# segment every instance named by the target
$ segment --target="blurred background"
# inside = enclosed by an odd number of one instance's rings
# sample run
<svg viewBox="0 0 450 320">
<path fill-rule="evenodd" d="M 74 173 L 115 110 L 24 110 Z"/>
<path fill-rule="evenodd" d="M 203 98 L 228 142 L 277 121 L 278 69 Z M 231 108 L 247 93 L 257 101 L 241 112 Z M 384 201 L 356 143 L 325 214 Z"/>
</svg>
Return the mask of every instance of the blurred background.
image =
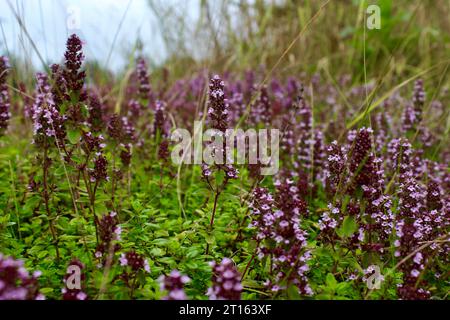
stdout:
<svg viewBox="0 0 450 320">
<path fill-rule="evenodd" d="M 30 72 L 52 63 L 61 61 L 67 36 L 75 32 L 84 40 L 86 60 L 92 65 L 118 73 L 133 67 L 131 63 L 137 54 L 144 55 L 155 73 L 162 69 L 169 71 L 171 76 L 179 77 L 206 67 L 217 72 L 240 71 L 264 67 L 276 73 L 290 75 L 302 72 L 310 73 L 321 72 L 333 79 L 334 75 L 351 74 L 353 83 L 382 76 L 396 81 L 401 77 L 410 76 L 435 65 L 450 60 L 450 0 L 411 1 L 407 0 L 339 0 L 213 0 L 95 0 L 0 0 L 0 54 L 7 54 L 14 63 Z M 369 30 L 365 27 L 366 9 L 369 4 L 378 4 L 381 10 L 381 30 Z"/>
</svg>

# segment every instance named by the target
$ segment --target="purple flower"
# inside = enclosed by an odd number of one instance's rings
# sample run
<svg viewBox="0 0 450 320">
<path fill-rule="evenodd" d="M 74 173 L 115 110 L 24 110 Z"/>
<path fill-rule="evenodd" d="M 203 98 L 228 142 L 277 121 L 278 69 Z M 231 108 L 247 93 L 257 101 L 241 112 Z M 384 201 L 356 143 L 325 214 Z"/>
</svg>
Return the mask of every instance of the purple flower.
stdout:
<svg viewBox="0 0 450 320">
<path fill-rule="evenodd" d="M 369 128 L 361 128 L 356 134 L 351 153 L 350 164 L 350 171 L 354 176 L 356 186 L 371 185 L 375 179 L 374 175 L 376 171 L 373 164 L 374 159 L 374 155 L 372 153 L 372 135 L 373 131 Z"/>
<path fill-rule="evenodd" d="M 337 188 L 342 177 L 345 167 L 346 159 L 343 152 L 342 148 L 338 145 L 337 141 L 333 141 L 329 147 L 328 145 L 327 152 L 328 150 L 327 174 L 329 179 L 332 184 L 332 192 Z"/>
<path fill-rule="evenodd" d="M 63 300 L 88 300 L 88 295 L 84 292 L 82 288 L 82 284 L 85 279 L 85 275 L 81 272 L 85 267 L 81 261 L 77 260 L 72 260 L 69 264 L 67 270 L 68 271 L 64 277 L 63 281 L 65 286 L 62 290 L 63 296 Z M 79 279 L 73 279 L 76 283 L 68 283 L 68 281 L 72 281 L 72 276 L 76 276 L 79 275 Z M 71 271 L 72 267 L 75 270 L 79 270 L 80 274 L 75 273 Z M 79 284 L 81 287 L 74 287 L 73 284 Z M 79 281 L 79 283 L 76 282 Z"/>
<path fill-rule="evenodd" d="M 156 137 L 157 131 L 161 135 L 165 136 L 165 127 L 164 129 L 165 123 L 165 107 L 166 107 L 165 103 L 159 100 L 158 99 L 155 103 L 156 107 L 154 117 L 154 127 L 153 131 Z"/>
<path fill-rule="evenodd" d="M 167 291 L 167 295 L 162 298 L 164 300 L 187 300 L 188 298 L 184 291 L 184 285 L 189 282 L 190 282 L 190 278 L 186 275 L 182 275 L 178 270 L 172 270 L 168 276 L 161 276 L 159 279 L 161 286 L 161 291 Z"/>
<path fill-rule="evenodd" d="M 98 132 L 102 131 L 105 127 L 106 126 L 105 121 L 104 111 L 104 107 L 101 103 L 97 95 L 93 94 L 92 93 L 89 97 L 89 111 L 88 122 L 90 127 L 93 132 Z"/>
<path fill-rule="evenodd" d="M 271 269 L 275 275 L 266 282 L 268 287 L 272 290 L 276 291 L 286 286 L 286 283 L 296 285 L 300 294 L 308 295 L 312 294 L 306 274 L 309 269 L 307 262 L 310 258 L 310 252 L 306 250 L 307 233 L 300 227 L 301 216 L 307 214 L 306 202 L 299 197 L 299 191 L 292 176 L 288 175 L 281 180 L 275 181 L 277 192 L 274 199 L 266 188 L 255 188 L 250 206 L 252 213 L 252 221 L 250 226 L 257 228 L 256 241 L 257 239 L 257 254 L 260 259 L 270 256 L 272 264 Z M 287 274 L 285 270 L 291 270 L 292 268 L 296 271 Z"/>
<path fill-rule="evenodd" d="M 212 282 L 212 286 L 208 290 L 207 294 L 211 300 L 241 300 L 241 293 L 243 288 L 241 282 L 241 276 L 236 267 L 231 259 L 225 258 L 219 264 L 215 262 L 210 262 L 213 269 Z"/>
<path fill-rule="evenodd" d="M 122 121 L 118 114 L 113 114 L 109 119 L 107 127 L 107 132 L 110 137 L 118 143 L 122 141 L 124 134 L 124 130 Z"/>
<path fill-rule="evenodd" d="M 82 50 L 82 42 L 76 34 L 72 34 L 67 41 L 67 47 L 66 51 L 64 55 L 65 59 L 65 67 L 63 71 L 64 79 L 68 90 L 76 95 L 82 102 L 84 99 L 83 95 L 80 95 L 84 84 L 84 80 L 86 76 L 85 71 L 81 71 L 81 67 L 84 60 L 84 56 Z"/>
<path fill-rule="evenodd" d="M 96 248 L 95 257 L 97 258 L 101 258 L 101 265 L 104 265 L 109 254 L 113 254 L 120 249 L 120 245 L 116 242 L 120 240 L 122 229 L 119 223 L 116 212 L 113 211 L 109 213 L 104 215 L 99 219 L 97 223 L 98 225 L 99 243 Z"/>
<path fill-rule="evenodd" d="M 33 107 L 34 137 L 34 143 L 39 146 L 44 145 L 48 145 L 51 139 L 56 139 L 60 146 L 64 143 L 65 132 L 64 125 L 64 119 L 56 108 L 50 88 L 47 76 L 42 73 L 37 73 L 36 76 L 37 80 L 35 101 Z"/>
<path fill-rule="evenodd" d="M 137 59 L 136 71 L 139 82 L 139 92 L 140 98 L 148 101 L 152 98 L 152 94 L 146 62 L 144 58 L 141 57 Z"/>
<path fill-rule="evenodd" d="M 123 166 L 128 168 L 131 162 L 132 152 L 132 145 L 129 143 L 125 144 L 121 143 L 123 144 L 120 144 L 121 149 L 120 156 L 121 161 Z"/>
<path fill-rule="evenodd" d="M 39 287 L 37 278 L 41 275 L 41 271 L 35 271 L 31 276 L 24 266 L 23 261 L 15 260 L 11 257 L 5 257 L 0 252 L 0 300 L 43 300 L 45 299 L 44 295 L 39 292 Z"/>
<path fill-rule="evenodd" d="M 268 94 L 268 91 L 266 86 L 265 86 L 261 88 L 259 98 L 256 104 L 251 109 L 252 113 L 253 121 L 255 124 L 262 123 L 267 126 L 268 126 L 270 121 L 271 115 L 271 106 Z"/>
<path fill-rule="evenodd" d="M 169 140 L 165 139 L 160 142 L 158 150 L 158 159 L 165 163 L 167 163 L 169 159 L 170 154 L 169 147 Z"/>
<path fill-rule="evenodd" d="M 225 84 L 223 80 L 216 74 L 210 81 L 209 88 L 209 93 L 208 114 L 211 121 L 212 128 L 219 130 L 223 132 L 227 129 L 228 107 L 226 102 L 224 88 Z"/>
<path fill-rule="evenodd" d="M 97 152 L 93 160 L 94 164 L 94 168 L 90 170 L 90 177 L 91 182 L 95 182 L 99 183 L 100 182 L 109 180 L 108 174 L 107 172 L 108 162 L 106 158 L 101 152 Z"/>
<path fill-rule="evenodd" d="M 11 116 L 10 111 L 10 99 L 6 79 L 9 72 L 9 65 L 8 58 L 4 56 L 0 56 L 0 136 L 3 135 L 7 128 L 9 120 Z"/>
<path fill-rule="evenodd" d="M 137 272 L 138 271 L 143 270 L 147 272 L 150 272 L 150 268 L 147 260 L 140 254 L 132 250 L 125 253 L 122 253 L 120 258 L 119 261 L 121 266 L 129 266 L 133 272 Z"/>
</svg>

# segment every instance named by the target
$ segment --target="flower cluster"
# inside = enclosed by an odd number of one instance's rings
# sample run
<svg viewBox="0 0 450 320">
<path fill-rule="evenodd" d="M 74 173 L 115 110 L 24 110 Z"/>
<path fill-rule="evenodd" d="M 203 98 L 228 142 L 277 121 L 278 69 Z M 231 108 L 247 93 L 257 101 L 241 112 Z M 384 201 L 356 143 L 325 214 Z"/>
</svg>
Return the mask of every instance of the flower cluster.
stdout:
<svg viewBox="0 0 450 320">
<path fill-rule="evenodd" d="M 51 89 L 54 99 L 54 101 L 58 109 L 64 101 L 70 101 L 70 97 L 67 91 L 67 84 L 63 74 L 63 68 L 58 64 L 52 64 L 50 68 L 51 69 L 52 91 Z"/>
<path fill-rule="evenodd" d="M 145 270 L 146 272 L 150 272 L 150 267 L 147 259 L 146 259 L 140 254 L 134 251 L 129 251 L 125 253 L 122 253 L 119 260 L 121 266 L 129 266 L 133 272 L 137 272 L 141 270 Z"/>
<path fill-rule="evenodd" d="M 141 57 L 137 59 L 136 71 L 139 82 L 139 92 L 140 98 L 146 100 L 150 100 L 152 96 L 151 88 L 149 80 L 149 74 L 148 76 L 147 66 L 146 62 L 144 58 Z"/>
<path fill-rule="evenodd" d="M 92 152 L 101 152 L 106 146 L 103 135 L 94 136 L 91 132 L 83 132 L 82 137 L 82 141 L 84 142 L 83 146 L 82 146 L 86 153 L 88 154 Z"/>
<path fill-rule="evenodd" d="M 262 123 L 266 125 L 266 126 L 269 125 L 270 121 L 271 113 L 271 108 L 270 101 L 268 95 L 268 90 L 266 86 L 265 86 L 261 88 L 259 98 L 257 102 L 253 108 L 252 109 L 252 113 L 253 121 L 255 124 Z"/>
<path fill-rule="evenodd" d="M 42 73 L 37 73 L 36 96 L 32 111 L 32 115 L 34 124 L 34 143 L 37 145 L 48 145 L 49 139 L 55 138 L 59 144 L 63 144 L 65 135 L 64 122 L 64 117 L 60 115 L 59 111 L 56 109 L 50 87 L 48 83 L 48 79 L 46 75 Z"/>
<path fill-rule="evenodd" d="M 415 252 L 413 259 L 408 259 L 400 265 L 400 269 L 403 273 L 403 283 L 398 285 L 398 294 L 401 299 L 427 299 L 430 295 L 429 291 L 425 289 L 426 285 L 425 281 L 418 279 L 426 264 L 427 258 L 424 251 L 417 250 L 420 246 L 419 242 L 426 239 L 426 235 L 432 231 L 430 227 L 429 222 L 424 220 L 424 214 L 426 211 L 426 200 L 427 194 L 425 188 L 417 182 L 411 170 L 411 163 L 402 163 L 404 170 L 400 176 L 399 195 L 399 211 L 397 215 L 396 230 L 396 236 L 399 238 L 393 243 L 396 248 L 395 256 L 400 260 Z"/>
<path fill-rule="evenodd" d="M 376 170 L 374 167 L 374 156 L 372 152 L 372 138 L 373 130 L 370 128 L 361 128 L 356 134 L 352 133 L 349 134 L 349 139 L 353 144 L 351 155 L 349 168 L 353 176 L 354 181 L 357 186 L 371 185 L 376 178 L 374 176 Z"/>
<path fill-rule="evenodd" d="M 222 153 L 223 162 L 226 162 L 227 148 L 230 146 L 225 146 L 227 125 L 228 113 L 228 103 L 226 102 L 224 89 L 225 83 L 217 74 L 210 80 L 209 89 L 209 102 L 208 113 L 212 128 L 218 130 L 222 134 L 223 142 L 221 150 L 214 150 L 213 156 L 218 153 Z M 211 175 L 214 169 L 221 170 L 225 173 L 226 181 L 229 179 L 237 179 L 239 171 L 230 164 L 216 164 L 215 169 L 204 163 L 202 166 L 202 177 L 206 179 Z"/>
<path fill-rule="evenodd" d="M 164 300 L 187 300 L 188 298 L 184 291 L 184 285 L 189 282 L 190 282 L 190 278 L 186 275 L 182 275 L 178 270 L 172 270 L 168 276 L 164 276 L 164 275 L 159 278 L 160 284 L 160 291 L 167 291 L 167 295 L 162 298 Z"/>
<path fill-rule="evenodd" d="M 169 140 L 165 139 L 160 142 L 158 150 L 158 159 L 164 162 L 164 163 L 168 162 L 169 156 L 170 156 L 169 149 Z"/>
<path fill-rule="evenodd" d="M 271 268 L 273 275 L 267 280 L 266 285 L 273 291 L 278 291 L 284 288 L 283 282 L 297 286 L 300 294 L 308 295 L 312 294 L 306 274 L 309 269 L 307 262 L 311 256 L 310 252 L 305 249 L 307 240 L 307 233 L 300 227 L 301 217 L 307 213 L 306 203 L 298 195 L 299 191 L 291 176 L 281 180 L 275 181 L 277 192 L 274 200 L 265 188 L 256 188 L 253 194 L 251 205 L 253 219 L 250 226 L 259 228 L 256 237 L 258 242 L 257 253 L 259 258 L 262 259 L 266 256 L 272 256 L 272 264 Z"/>
<path fill-rule="evenodd" d="M 301 86 L 298 93 L 296 105 L 298 109 L 299 120 L 297 137 L 298 136 L 297 142 L 296 142 L 298 150 L 297 158 L 298 162 L 295 166 L 299 166 L 302 168 L 307 170 L 311 168 L 312 164 L 313 156 L 312 152 L 313 152 L 315 141 L 313 135 L 312 127 L 313 123 L 312 112 L 311 106 L 305 101 L 304 92 L 303 86 Z"/>
<path fill-rule="evenodd" d="M 89 97 L 89 115 L 87 120 L 91 130 L 94 132 L 99 132 L 103 130 L 105 126 L 105 118 L 104 114 L 105 110 L 96 94 L 91 94 Z"/>
<path fill-rule="evenodd" d="M 425 101 L 425 93 L 423 85 L 423 79 L 419 79 L 415 81 L 414 87 L 413 94 L 411 103 L 406 104 L 402 117 L 402 128 L 403 132 L 411 130 L 417 129 L 420 124 L 422 120 L 422 114 Z"/>
<path fill-rule="evenodd" d="M 345 169 L 346 158 L 343 152 L 342 147 L 338 145 L 337 141 L 335 140 L 328 146 L 327 150 L 328 154 L 327 163 L 327 170 L 326 174 L 329 181 L 329 187 L 331 192 L 334 193 L 337 189 L 342 178 L 342 175 Z"/>
<path fill-rule="evenodd" d="M 86 76 L 85 71 L 80 71 L 81 67 L 84 60 L 84 56 L 82 50 L 82 42 L 76 34 L 72 34 L 67 41 L 67 47 L 66 51 L 64 55 L 65 59 L 65 68 L 63 72 L 64 79 L 68 90 L 69 90 L 75 94 L 80 95 L 84 84 L 84 80 Z M 84 100 L 82 96 L 78 96 L 79 100 Z"/>
<path fill-rule="evenodd" d="M 77 260 L 72 260 L 69 264 L 67 268 L 66 274 L 63 279 L 65 287 L 61 290 L 63 295 L 63 300 L 87 300 L 88 296 L 82 289 L 82 283 L 84 283 L 85 277 L 84 273 L 81 272 L 85 267 L 81 261 Z"/>
<path fill-rule="evenodd" d="M 109 213 L 102 216 L 98 223 L 99 243 L 96 249 L 95 257 L 102 260 L 98 267 L 102 267 L 106 263 L 106 259 L 111 256 L 120 249 L 120 245 L 115 241 L 119 241 L 121 238 L 122 229 L 117 218 L 117 213 L 113 211 Z"/>
<path fill-rule="evenodd" d="M 208 290 L 207 294 L 211 300 L 241 300 L 241 293 L 243 288 L 241 282 L 241 278 L 240 274 L 237 269 L 232 260 L 228 258 L 224 258 L 220 263 L 212 262 L 210 264 L 213 270 L 212 281 L 212 286 Z"/>
<path fill-rule="evenodd" d="M 253 192 L 252 200 L 251 201 L 249 207 L 251 209 L 252 217 L 252 221 L 248 227 L 252 227 L 257 228 L 257 232 L 256 237 L 257 241 L 261 241 L 271 236 L 271 227 L 273 223 L 274 217 L 273 213 L 274 199 L 267 189 L 261 187 L 257 187 Z M 263 251 L 261 247 L 257 247 L 258 253 L 263 255 Z"/>
<path fill-rule="evenodd" d="M 142 255 L 133 250 L 126 252 L 121 254 L 119 260 L 120 266 L 124 267 L 124 271 L 117 277 L 122 280 L 129 289 L 130 291 L 130 296 L 132 299 L 136 288 L 143 284 L 138 280 L 145 277 L 143 272 L 151 273 L 151 271 L 148 260 Z"/>
<path fill-rule="evenodd" d="M 94 168 L 90 169 L 90 181 L 93 182 L 98 183 L 102 181 L 108 181 L 109 179 L 107 170 L 108 168 L 108 162 L 106 158 L 101 152 L 97 152 L 95 155 L 94 159 L 92 160 L 94 164 Z"/>
<path fill-rule="evenodd" d="M 127 107 L 128 111 L 128 116 L 131 118 L 135 121 L 140 117 L 143 113 L 142 107 L 138 101 L 134 99 L 131 99 L 128 103 Z"/>
<path fill-rule="evenodd" d="M 8 91 L 6 80 L 8 74 L 9 64 L 7 57 L 0 56 L 0 135 L 4 134 L 4 133 L 8 126 L 8 122 L 11 116 L 10 111 L 10 99 Z"/>
<path fill-rule="evenodd" d="M 124 131 L 123 124 L 122 120 L 118 114 L 113 114 L 109 119 L 107 126 L 107 132 L 110 137 L 115 141 L 119 142 L 122 141 L 124 135 Z"/>
<path fill-rule="evenodd" d="M 165 136 L 165 127 L 164 129 L 165 121 L 165 116 L 164 112 L 166 107 L 164 102 L 157 100 L 155 103 L 156 106 L 154 118 L 154 127 L 153 131 L 155 135 L 159 132 L 160 135 Z"/>
<path fill-rule="evenodd" d="M 31 276 L 24 266 L 23 261 L 14 259 L 11 257 L 6 257 L 0 253 L 0 300 L 43 300 L 45 299 L 44 295 L 39 292 L 38 279 L 42 272 L 36 270 Z"/>
<path fill-rule="evenodd" d="M 208 113 L 211 123 L 212 128 L 219 130 L 223 132 L 227 129 L 227 124 L 228 112 L 224 89 L 225 83 L 217 74 L 211 80 L 209 86 L 209 102 Z"/>
<path fill-rule="evenodd" d="M 123 166 L 128 168 L 131 162 L 132 152 L 132 146 L 130 143 L 126 143 L 126 144 L 121 143 L 120 146 L 121 147 L 120 158 Z"/>
<path fill-rule="evenodd" d="M 337 222 L 340 213 L 340 209 L 336 207 L 329 203 L 328 207 L 329 211 L 324 211 L 321 217 L 318 222 L 319 226 L 320 229 L 322 234 L 329 233 L 334 233 L 334 231 L 338 225 L 338 220 Z"/>
</svg>

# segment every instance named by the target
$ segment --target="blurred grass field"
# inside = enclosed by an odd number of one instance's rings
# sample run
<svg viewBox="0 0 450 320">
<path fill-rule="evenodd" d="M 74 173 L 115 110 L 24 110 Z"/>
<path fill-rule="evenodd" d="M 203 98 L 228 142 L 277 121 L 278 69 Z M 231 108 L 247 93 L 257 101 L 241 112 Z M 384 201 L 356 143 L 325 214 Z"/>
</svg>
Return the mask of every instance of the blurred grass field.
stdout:
<svg viewBox="0 0 450 320">
<path fill-rule="evenodd" d="M 358 1 L 266 1 L 258 0 L 252 1 L 223 1 L 201 1 L 200 20 L 192 27 L 173 7 L 166 8 L 163 1 L 149 1 L 151 7 L 159 17 L 165 31 L 164 38 L 169 49 L 168 59 L 164 66 L 176 77 L 180 76 L 206 66 L 218 71 L 254 69 L 264 66 L 270 68 L 279 62 L 275 72 L 284 75 L 298 74 L 302 72 L 312 73 L 326 69 L 331 77 L 346 74 L 352 75 L 352 81 L 356 83 L 364 81 L 364 70 L 368 79 L 383 77 L 387 83 L 416 74 L 450 58 L 450 3 L 444 0 L 432 1 L 393 1 L 389 0 L 371 1 L 362 0 Z M 381 30 L 369 30 L 365 28 L 366 9 L 369 4 L 378 4 L 381 10 Z M 290 46 L 289 51 L 284 51 Z"/>
<path fill-rule="evenodd" d="M 152 83 L 158 87 L 163 81 L 168 87 L 180 78 L 189 77 L 202 70 L 223 74 L 234 72 L 243 74 L 247 70 L 255 71 L 260 85 L 267 83 L 271 76 L 284 78 L 294 76 L 310 80 L 315 75 L 334 85 L 334 89 L 341 93 L 347 87 L 369 84 L 365 100 L 358 101 L 355 107 L 358 111 L 346 127 L 363 124 L 370 112 L 399 90 L 411 93 L 413 81 L 419 77 L 423 79 L 430 101 L 437 97 L 448 96 L 450 55 L 450 2 L 443 0 L 408 1 L 326 0 L 243 1 L 239 0 L 171 2 L 156 0 L 147 0 L 148 8 L 156 18 L 166 57 L 162 63 L 158 63 L 151 54 L 146 56 L 151 66 Z M 146 52 L 156 51 L 155 44 L 138 38 L 133 46 L 127 49 L 125 60 L 129 62 L 124 69 L 112 71 L 107 62 L 95 60 L 87 54 L 86 70 L 91 83 L 112 85 L 110 95 L 118 94 L 117 110 L 120 106 L 121 98 L 135 64 L 135 57 Z M 13 85 L 17 91 L 20 83 L 24 83 L 29 88 L 33 88 L 35 67 L 28 61 L 21 60 L 10 53 L 13 66 Z M 381 10 L 381 29 L 370 30 L 366 28 L 367 8 L 371 4 L 377 4 Z M 429 113 L 430 127 L 444 127 L 446 142 L 450 126 L 449 113 L 447 109 L 443 117 L 436 119 Z M 21 40 L 23 50 L 42 56 L 33 46 L 33 39 Z M 21 17 L 17 15 L 17 23 L 22 26 L 22 37 L 26 37 L 28 31 Z M 189 9 L 200 13 L 196 21 L 186 11 L 187 6 L 199 6 Z M 122 27 L 120 23 L 103 32 L 120 33 Z M 119 50 L 119 43 L 112 41 L 110 51 Z M 351 106 L 343 97 L 341 103 Z"/>
</svg>

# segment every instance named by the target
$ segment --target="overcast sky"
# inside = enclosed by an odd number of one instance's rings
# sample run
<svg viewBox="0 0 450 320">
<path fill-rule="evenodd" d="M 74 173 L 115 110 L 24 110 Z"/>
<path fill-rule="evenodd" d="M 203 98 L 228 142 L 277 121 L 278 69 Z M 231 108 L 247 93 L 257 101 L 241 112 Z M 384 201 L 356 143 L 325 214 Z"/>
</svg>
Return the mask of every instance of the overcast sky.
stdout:
<svg viewBox="0 0 450 320">
<path fill-rule="evenodd" d="M 166 56 L 160 30 L 156 18 L 148 4 L 148 0 L 107 0 L 9 0 L 15 11 L 22 17 L 30 36 L 46 62 L 59 62 L 62 58 L 66 37 L 75 30 L 85 42 L 85 53 L 88 59 L 93 60 L 106 61 L 118 27 L 126 11 L 126 15 L 116 41 L 115 48 L 109 60 L 109 67 L 116 70 L 122 67 L 126 62 L 124 58 L 126 50 L 130 50 L 138 37 L 143 41 L 145 53 L 155 62 L 159 62 Z M 30 58 L 36 66 L 40 64 L 38 57 L 24 34 L 11 10 L 7 0 L 0 0 L 0 20 L 3 31 L 0 35 L 0 55 L 7 51 Z M 177 0 L 165 1 L 170 5 L 182 5 L 187 14 L 195 19 L 198 9 L 198 0 L 181 1 Z"/>
</svg>

